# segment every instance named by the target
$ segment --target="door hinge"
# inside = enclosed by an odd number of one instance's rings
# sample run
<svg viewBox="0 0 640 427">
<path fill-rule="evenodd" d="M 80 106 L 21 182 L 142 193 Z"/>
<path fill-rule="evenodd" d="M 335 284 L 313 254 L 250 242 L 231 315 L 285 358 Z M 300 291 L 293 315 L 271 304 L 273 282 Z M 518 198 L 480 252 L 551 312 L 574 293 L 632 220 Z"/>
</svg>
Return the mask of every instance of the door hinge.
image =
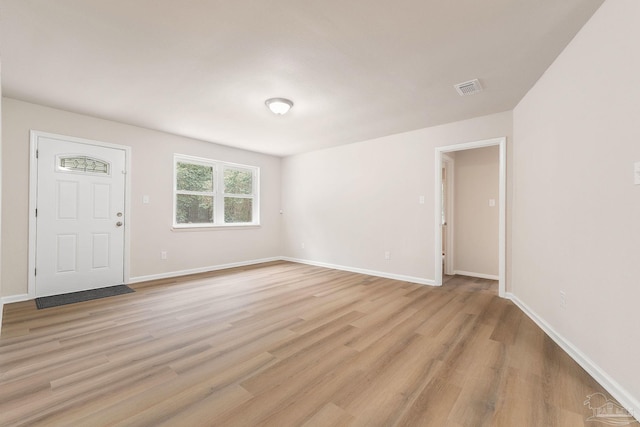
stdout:
<svg viewBox="0 0 640 427">
<path fill-rule="evenodd" d="M 37 208 L 35 210 L 35 215 L 37 218 L 38 213 Z"/>
<path fill-rule="evenodd" d="M 39 156 L 39 150 L 36 150 L 36 154 L 35 152 L 36 156 L 35 156 L 37 160 Z"/>
<path fill-rule="evenodd" d="M 38 275 L 37 274 L 37 269 L 34 269 L 34 276 Z"/>
</svg>

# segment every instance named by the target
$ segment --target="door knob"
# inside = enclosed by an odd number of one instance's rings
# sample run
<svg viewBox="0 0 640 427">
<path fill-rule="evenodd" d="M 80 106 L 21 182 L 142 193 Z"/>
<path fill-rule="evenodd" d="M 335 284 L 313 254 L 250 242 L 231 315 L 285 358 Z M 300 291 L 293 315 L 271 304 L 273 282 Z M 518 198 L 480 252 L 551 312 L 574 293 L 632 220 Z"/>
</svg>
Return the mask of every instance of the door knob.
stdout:
<svg viewBox="0 0 640 427">
<path fill-rule="evenodd" d="M 123 225 L 124 224 L 120 221 L 119 220 L 116 224 L 117 227 L 119 227 Z"/>
</svg>

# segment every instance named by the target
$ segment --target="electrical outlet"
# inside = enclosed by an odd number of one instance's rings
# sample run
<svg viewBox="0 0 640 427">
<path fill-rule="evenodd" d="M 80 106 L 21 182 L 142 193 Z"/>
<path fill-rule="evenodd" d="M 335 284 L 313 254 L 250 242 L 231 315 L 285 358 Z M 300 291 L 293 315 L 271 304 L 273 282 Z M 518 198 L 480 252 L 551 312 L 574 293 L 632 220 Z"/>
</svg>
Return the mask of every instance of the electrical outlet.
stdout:
<svg viewBox="0 0 640 427">
<path fill-rule="evenodd" d="M 384 254 L 384 259 L 386 260 L 390 260 L 390 253 L 389 251 L 385 251 Z"/>
<path fill-rule="evenodd" d="M 161 251 L 161 258 L 162 260 L 166 260 L 167 258 L 167 251 Z"/>
<path fill-rule="evenodd" d="M 562 309 L 566 308 L 567 304 L 566 295 L 565 291 L 560 291 L 560 305 Z"/>
</svg>

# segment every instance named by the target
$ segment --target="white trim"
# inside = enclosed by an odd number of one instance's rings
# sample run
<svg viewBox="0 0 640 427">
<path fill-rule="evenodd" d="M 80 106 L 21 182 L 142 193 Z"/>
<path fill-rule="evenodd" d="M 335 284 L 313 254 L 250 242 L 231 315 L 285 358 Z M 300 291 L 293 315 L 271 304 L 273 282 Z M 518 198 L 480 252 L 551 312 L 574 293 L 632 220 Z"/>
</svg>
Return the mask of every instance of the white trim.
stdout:
<svg viewBox="0 0 640 427">
<path fill-rule="evenodd" d="M 279 256 L 267 258 L 259 259 L 217 265 L 177 271 L 155 274 L 142 276 L 130 277 L 127 283 L 132 284 L 155 280 L 159 280 L 215 271 L 226 269 L 253 265 L 277 261 L 285 261 L 315 266 L 356 273 L 425 285 L 435 286 L 433 280 L 411 276 L 383 272 L 372 270 L 326 263 L 288 257 Z M 2 298 L 2 302 L 9 303 L 18 302 L 35 299 L 35 297 L 28 294 L 22 294 Z"/>
<path fill-rule="evenodd" d="M 499 280 L 499 276 L 497 275 L 493 275 L 481 273 L 470 272 L 466 271 L 454 270 L 454 274 L 472 277 L 484 279 L 495 280 Z"/>
<path fill-rule="evenodd" d="M 442 152 L 443 165 L 446 170 L 447 176 L 447 184 L 446 188 L 447 198 L 447 219 L 446 217 L 447 224 L 445 262 L 445 274 L 453 274 L 455 262 L 455 245 L 454 241 L 455 231 L 455 224 L 454 213 L 455 206 L 454 202 L 455 194 L 455 159 Z"/>
<path fill-rule="evenodd" d="M 37 159 L 36 157 L 38 132 L 31 130 L 30 134 L 29 175 L 29 207 L 28 216 L 29 220 L 28 227 L 28 291 L 29 299 L 35 298 L 36 291 L 35 286 L 36 250 L 36 222 L 35 211 L 37 204 Z"/>
<path fill-rule="evenodd" d="M 286 257 L 281 257 L 280 260 L 315 266 L 350 272 L 385 278 L 408 282 L 424 285 L 434 286 L 435 285 L 433 280 L 411 276 L 403 275 L 372 270 L 345 266 L 328 263 L 314 261 L 294 258 Z"/>
<path fill-rule="evenodd" d="M 441 258 L 442 238 L 440 214 L 442 176 L 441 172 L 442 164 L 442 154 L 449 152 L 499 145 L 499 258 L 499 264 L 498 268 L 499 296 L 504 298 L 506 294 L 506 190 L 506 137 L 500 137 L 491 139 L 440 147 L 435 147 L 435 243 L 435 274 L 434 283 L 437 287 L 442 285 L 442 262 Z"/>
<path fill-rule="evenodd" d="M 2 150 L 3 145 L 2 142 L 2 106 L 1 108 L 2 100 L 2 90 L 0 86 L 0 211 L 1 213 L 2 197 Z M 3 298 L 0 296 L 0 336 L 2 332 L 3 314 L 3 307 L 4 305 Z M 2 281 L 0 277 L 0 295 L 2 294 Z M 0 264 L 3 258 L 0 250 L 0 252 Z M 2 217 L 0 214 L 0 220 Z M 0 237 L 1 235 L 1 229 L 0 231 Z"/>
<path fill-rule="evenodd" d="M 125 151 L 125 197 L 124 218 L 131 218 L 131 147 L 127 146 L 80 138 L 32 130 L 31 129 L 30 134 L 29 184 L 29 215 L 28 238 L 28 299 L 34 299 L 36 294 L 35 283 L 36 253 L 36 222 L 35 211 L 37 204 L 37 161 L 36 154 L 38 139 L 42 137 L 56 139 L 90 145 L 121 150 Z M 129 283 L 130 267 L 131 221 L 124 221 L 124 246 L 123 283 Z"/>
<path fill-rule="evenodd" d="M 29 294 L 16 294 L 18 295 L 6 296 L 1 298 L 2 303 L 5 304 L 27 301 L 32 299 Z"/>
<path fill-rule="evenodd" d="M 640 402 L 636 399 L 592 360 L 573 344 L 557 331 L 549 324 L 516 296 L 512 293 L 508 293 L 504 296 L 511 300 L 575 361 L 590 375 L 611 394 L 611 396 L 615 399 L 633 415 L 636 419 L 640 421 Z"/>
<path fill-rule="evenodd" d="M 247 266 L 282 260 L 284 259 L 280 257 L 270 257 L 272 258 L 267 258 L 252 260 L 238 262 L 197 268 L 170 272 L 150 275 L 133 277 L 130 278 L 128 283 L 131 284 L 154 280 L 157 280 L 171 278 L 209 272 L 231 268 Z"/>
<path fill-rule="evenodd" d="M 188 229 L 217 228 L 226 229 L 230 227 L 239 228 L 259 227 L 261 225 L 260 214 L 260 167 L 192 156 L 174 153 L 173 158 L 173 199 L 172 230 Z M 211 197 L 213 201 L 213 218 L 211 223 L 176 223 L 176 216 L 177 200 L 178 194 L 190 194 Z M 211 167 L 214 181 L 212 191 L 186 191 L 177 189 L 177 163 L 185 163 Z M 252 199 L 252 222 L 242 223 L 226 223 L 224 219 L 224 197 L 234 197 Z M 224 192 L 224 175 L 225 169 L 245 170 L 252 172 L 252 194 L 230 194 Z"/>
</svg>

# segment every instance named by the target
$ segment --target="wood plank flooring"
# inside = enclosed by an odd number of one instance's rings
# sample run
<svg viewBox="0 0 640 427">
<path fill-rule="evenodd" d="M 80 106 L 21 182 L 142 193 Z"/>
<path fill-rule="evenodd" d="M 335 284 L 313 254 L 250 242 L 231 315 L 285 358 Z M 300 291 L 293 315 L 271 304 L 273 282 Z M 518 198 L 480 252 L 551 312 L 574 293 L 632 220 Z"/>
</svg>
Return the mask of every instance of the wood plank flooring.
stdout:
<svg viewBox="0 0 640 427">
<path fill-rule="evenodd" d="M 0 425 L 95 426 L 473 426 L 564 427 L 594 425 L 585 421 L 591 413 L 582 405 L 588 394 L 606 392 L 512 303 L 496 296 L 496 282 L 453 276 L 440 288 L 285 262 L 274 263 L 134 285 L 136 293 L 37 311 L 33 301 L 6 305 L 0 343 Z"/>
</svg>

